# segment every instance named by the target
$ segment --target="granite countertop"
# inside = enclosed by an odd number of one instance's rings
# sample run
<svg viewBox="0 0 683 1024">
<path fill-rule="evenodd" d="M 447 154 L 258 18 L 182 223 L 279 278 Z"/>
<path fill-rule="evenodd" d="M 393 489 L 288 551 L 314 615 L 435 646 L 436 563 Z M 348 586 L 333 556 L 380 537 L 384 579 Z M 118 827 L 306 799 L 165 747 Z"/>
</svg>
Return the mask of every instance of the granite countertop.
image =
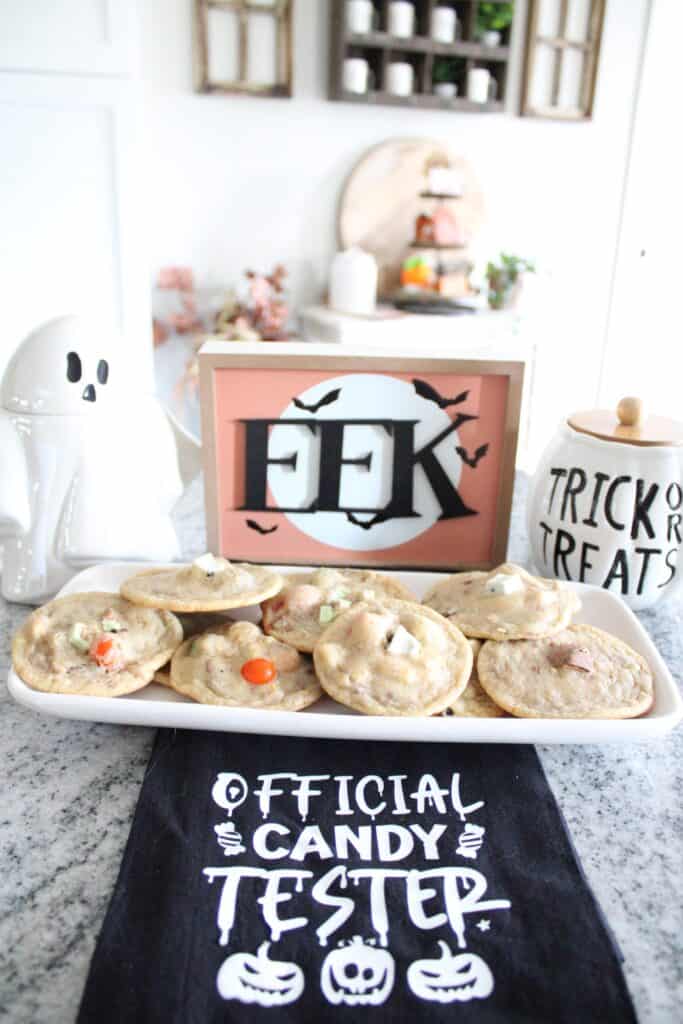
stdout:
<svg viewBox="0 0 683 1024">
<path fill-rule="evenodd" d="M 5 767 L 1 815 L 2 847 L 0 894 L 0 1014 L 6 1021 L 59 1024 L 74 1020 L 93 948 L 118 870 L 154 734 L 153 729 L 90 724 L 39 716 L 15 704 L 1 682 L 0 749 Z M 683 882 L 683 728 L 666 737 L 646 744 L 619 746 L 540 746 L 540 757 L 566 819 L 588 878 L 624 953 L 626 978 L 641 1022 L 679 1022 L 683 1000 Z M 673 601 L 638 616 L 678 679 L 683 668 L 682 602 Z M 204 550 L 200 493 L 196 487 L 184 499 L 176 520 L 187 556 Z M 27 615 L 27 608 L 0 601 L 0 679 L 7 678 L 11 634 Z M 524 481 L 517 482 L 509 558 L 523 564 L 529 560 L 523 521 Z"/>
</svg>

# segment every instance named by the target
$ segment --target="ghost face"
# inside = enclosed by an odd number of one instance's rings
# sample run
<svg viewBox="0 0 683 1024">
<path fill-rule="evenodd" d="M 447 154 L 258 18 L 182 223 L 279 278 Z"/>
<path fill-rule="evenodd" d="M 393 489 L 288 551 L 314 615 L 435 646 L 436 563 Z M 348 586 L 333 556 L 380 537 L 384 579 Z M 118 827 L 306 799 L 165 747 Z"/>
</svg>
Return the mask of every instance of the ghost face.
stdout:
<svg viewBox="0 0 683 1024">
<path fill-rule="evenodd" d="M 79 353 L 71 350 L 67 353 L 66 366 L 66 378 L 69 383 L 81 385 L 83 378 L 83 365 Z M 109 376 L 109 365 L 107 359 L 99 359 L 96 371 L 97 382 L 102 387 L 107 384 Z M 97 399 L 97 389 L 95 384 L 91 382 L 84 386 L 81 396 L 82 400 L 94 403 Z"/>
<path fill-rule="evenodd" d="M 81 384 L 83 380 L 83 363 L 78 352 L 67 352 L 67 379 L 70 384 Z M 110 378 L 110 368 L 109 361 L 105 359 L 97 359 L 97 384 L 103 387 Z M 84 386 L 81 398 L 85 401 L 97 401 L 97 390 L 95 384 L 91 383 Z"/>
<path fill-rule="evenodd" d="M 77 317 L 63 317 L 45 324 L 29 335 L 16 351 L 9 363 L 2 384 L 1 404 L 7 410 L 19 413 L 84 415 L 116 398 L 117 384 L 125 377 L 125 397 L 128 402 L 137 383 L 135 371 L 123 371 L 121 363 L 121 342 L 96 325 L 91 325 Z"/>
</svg>

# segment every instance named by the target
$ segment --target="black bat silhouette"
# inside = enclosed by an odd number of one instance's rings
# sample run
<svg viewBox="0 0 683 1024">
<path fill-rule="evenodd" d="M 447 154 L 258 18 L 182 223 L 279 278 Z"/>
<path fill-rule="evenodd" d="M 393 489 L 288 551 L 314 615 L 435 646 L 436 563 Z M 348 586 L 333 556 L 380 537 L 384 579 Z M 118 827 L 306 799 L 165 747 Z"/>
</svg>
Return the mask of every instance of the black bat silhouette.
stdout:
<svg viewBox="0 0 683 1024">
<path fill-rule="evenodd" d="M 440 408 L 444 409 L 461 403 L 466 400 L 469 394 L 469 390 L 465 390 L 453 398 L 443 398 L 428 382 L 418 379 L 413 379 L 412 382 L 416 392 L 419 396 L 436 403 Z"/>
<path fill-rule="evenodd" d="M 466 449 L 460 446 L 456 446 L 456 452 L 467 465 L 472 468 L 476 468 L 480 460 L 486 455 L 489 448 L 489 443 L 479 446 L 472 457 L 469 456 Z"/>
<path fill-rule="evenodd" d="M 342 389 L 333 389 L 324 396 L 317 402 L 310 405 L 305 404 L 298 398 L 293 398 L 293 404 L 299 409 L 313 413 L 317 412 L 320 408 L 333 403 L 338 399 Z"/>
<path fill-rule="evenodd" d="M 346 514 L 347 520 L 351 523 L 360 527 L 365 530 L 369 530 L 375 525 L 387 521 L 394 517 L 391 513 L 384 511 L 376 514 L 370 520 L 364 521 L 357 518 L 354 513 L 348 512 Z"/>
<path fill-rule="evenodd" d="M 263 535 L 271 534 L 279 528 L 278 525 L 274 525 L 268 528 L 262 526 L 253 519 L 247 519 L 246 524 L 249 528 Z"/>
</svg>

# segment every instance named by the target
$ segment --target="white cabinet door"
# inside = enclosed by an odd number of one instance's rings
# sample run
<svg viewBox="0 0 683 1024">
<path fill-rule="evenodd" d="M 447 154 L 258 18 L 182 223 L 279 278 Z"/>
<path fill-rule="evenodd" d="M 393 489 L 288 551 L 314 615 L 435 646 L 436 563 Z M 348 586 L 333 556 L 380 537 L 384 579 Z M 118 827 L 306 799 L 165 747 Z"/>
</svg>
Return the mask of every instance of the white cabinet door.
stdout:
<svg viewBox="0 0 683 1024">
<path fill-rule="evenodd" d="M 0 71 L 30 71 L 108 75 L 123 75 L 130 72 L 136 60 L 134 22 L 136 12 L 133 0 L 1 0 L 0 5 Z"/>
<path fill-rule="evenodd" d="M 683 420 L 680 395 L 683 376 L 683 323 L 681 277 L 679 266 L 681 241 L 683 234 L 683 206 L 680 195 L 683 172 L 683 150 L 680 134 L 679 42 L 683 33 L 683 4 L 678 0 L 653 0 L 642 68 L 641 80 L 635 119 L 601 385 L 601 405 L 612 408 L 623 394 L 637 394 L 644 399 L 649 411 Z"/>
<path fill-rule="evenodd" d="M 3 156 L 0 165 L 0 221 L 2 225 L 0 264 L 3 298 L 3 331 L 0 340 L 0 374 L 15 345 L 32 329 L 51 317 L 68 313 L 86 313 L 125 332 L 126 345 L 139 373 L 152 377 L 149 302 L 149 281 L 145 255 L 142 207 L 137 192 L 140 173 L 137 158 L 134 84 L 123 80 L 72 76 L 0 74 L 0 134 Z"/>
</svg>

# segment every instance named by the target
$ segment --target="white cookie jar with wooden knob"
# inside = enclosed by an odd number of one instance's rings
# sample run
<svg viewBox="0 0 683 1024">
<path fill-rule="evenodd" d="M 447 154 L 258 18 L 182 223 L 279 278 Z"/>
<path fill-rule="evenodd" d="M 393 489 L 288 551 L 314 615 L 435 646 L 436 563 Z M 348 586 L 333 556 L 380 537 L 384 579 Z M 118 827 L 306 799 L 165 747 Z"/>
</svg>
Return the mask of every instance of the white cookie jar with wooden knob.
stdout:
<svg viewBox="0 0 683 1024">
<path fill-rule="evenodd" d="M 634 609 L 644 609 L 679 589 L 683 578 L 681 552 L 683 533 L 683 424 L 663 417 L 646 416 L 639 398 L 623 398 L 615 411 L 597 410 L 574 413 L 563 423 L 542 456 L 531 485 L 528 503 L 528 528 L 533 560 L 541 575 L 594 584 L 618 594 Z"/>
</svg>

